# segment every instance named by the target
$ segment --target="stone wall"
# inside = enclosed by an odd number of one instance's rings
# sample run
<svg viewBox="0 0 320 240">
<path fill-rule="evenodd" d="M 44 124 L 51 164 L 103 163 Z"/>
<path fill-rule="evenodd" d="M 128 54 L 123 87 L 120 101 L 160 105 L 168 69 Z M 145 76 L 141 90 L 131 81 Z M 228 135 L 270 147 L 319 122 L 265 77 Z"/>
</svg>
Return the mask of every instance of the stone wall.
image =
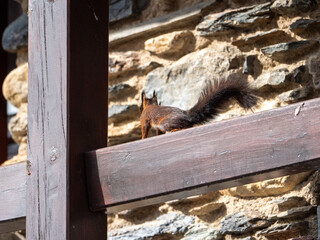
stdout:
<svg viewBox="0 0 320 240">
<path fill-rule="evenodd" d="M 148 96 L 155 90 L 162 105 L 168 105 L 188 109 L 194 105 L 207 82 L 236 73 L 244 75 L 260 99 L 260 103 L 253 111 L 258 112 L 313 98 L 320 96 L 319 66 L 320 58 L 320 9 L 316 0 L 302 0 L 248 1 L 238 0 L 218 1 L 214 0 L 208 1 L 191 0 L 183 1 L 165 1 L 151 0 L 134 20 L 126 18 L 111 25 L 109 67 L 109 120 L 108 124 L 109 146 L 140 139 L 141 135 L 139 116 L 140 93 L 144 89 Z M 109 215 L 108 220 L 109 239 L 125 239 L 129 240 L 154 239 L 212 240 L 217 239 L 317 239 L 317 216 L 318 194 L 320 190 L 318 171 L 294 175 L 165 203 Z M 27 106 L 27 81 L 26 44 L 22 37 L 11 40 L 5 50 L 18 52 L 17 68 L 8 75 L 3 86 L 3 93 L 7 100 L 19 108 L 18 114 L 10 122 L 9 129 L 14 139 L 20 146 L 18 155 L 4 164 L 8 164 L 26 160 Z M 231 102 L 213 122 L 253 113 L 241 109 L 235 102 Z M 23 16 L 7 28 L 14 32 L 19 32 L 15 36 L 24 33 Z"/>
<path fill-rule="evenodd" d="M 168 105 L 187 109 L 195 104 L 203 87 L 210 81 L 235 73 L 242 74 L 247 77 L 251 87 L 260 98 L 260 104 L 253 110 L 256 112 L 283 106 L 319 96 L 318 64 L 319 54 L 319 10 L 317 1 L 210 1 L 206 4 L 195 1 L 186 7 L 197 7 L 198 11 L 168 13 L 171 24 L 163 24 L 159 21 L 148 20 L 145 24 L 134 25 L 129 29 L 110 33 L 111 47 L 109 68 L 110 72 L 109 101 L 109 144 L 113 145 L 141 138 L 138 107 L 142 90 L 151 95 L 154 89 L 162 105 Z M 318 187 L 319 173 L 308 172 L 266 181 L 157 205 L 122 212 L 109 216 L 109 239 L 125 239 L 129 240 L 148 239 L 181 239 L 185 240 L 242 239 L 317 239 L 317 221 Z M 252 113 L 242 110 L 235 102 L 230 104 L 215 121 L 237 117 Z M 137 35 L 132 38 L 129 33 Z M 175 22 L 176 18 L 183 19 Z"/>
<path fill-rule="evenodd" d="M 10 72 L 5 79 L 2 88 L 2 92 L 5 98 L 13 105 L 19 109 L 18 114 L 11 119 L 8 127 L 13 139 L 19 146 L 18 154 L 8 161 L 5 162 L 4 165 L 25 161 L 27 158 L 27 151 L 26 153 L 27 145 L 27 108 L 28 86 L 28 54 L 27 50 L 28 42 L 28 21 L 27 10 L 28 0 L 19 0 L 19 2 L 23 11 L 23 14 L 10 24 L 5 30 L 2 36 L 2 45 L 3 49 L 11 53 L 16 53 L 17 57 L 16 62 L 17 68 Z"/>
</svg>

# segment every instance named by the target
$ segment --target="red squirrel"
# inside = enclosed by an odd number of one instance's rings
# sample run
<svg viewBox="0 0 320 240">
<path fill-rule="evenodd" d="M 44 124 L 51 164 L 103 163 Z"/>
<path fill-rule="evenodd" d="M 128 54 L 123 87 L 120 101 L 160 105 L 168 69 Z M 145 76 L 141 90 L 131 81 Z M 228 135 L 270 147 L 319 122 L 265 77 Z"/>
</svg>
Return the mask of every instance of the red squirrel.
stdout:
<svg viewBox="0 0 320 240">
<path fill-rule="evenodd" d="M 203 90 L 201 96 L 196 104 L 190 109 L 185 111 L 175 107 L 163 106 L 158 105 L 157 97 L 154 90 L 152 98 L 147 98 L 144 90 L 141 94 L 141 104 L 140 109 L 142 113 L 140 118 L 142 134 L 142 139 L 147 138 L 149 132 L 151 127 L 157 128 L 160 133 L 172 132 L 192 127 L 195 125 L 202 124 L 218 115 L 219 111 L 224 104 L 231 99 L 235 99 L 243 109 L 250 109 L 258 103 L 258 98 L 251 93 L 248 87 L 247 80 L 237 75 L 231 75 L 226 79 L 219 79 L 208 84 Z"/>
</svg>

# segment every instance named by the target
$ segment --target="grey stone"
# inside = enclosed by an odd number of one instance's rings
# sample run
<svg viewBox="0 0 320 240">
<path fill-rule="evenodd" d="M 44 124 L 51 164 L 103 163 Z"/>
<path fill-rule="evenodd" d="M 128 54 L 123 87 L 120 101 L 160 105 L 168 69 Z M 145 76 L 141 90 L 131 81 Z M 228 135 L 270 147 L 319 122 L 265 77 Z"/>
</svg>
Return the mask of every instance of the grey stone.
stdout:
<svg viewBox="0 0 320 240">
<path fill-rule="evenodd" d="M 256 57 L 257 56 L 250 55 L 252 56 L 247 56 L 245 57 L 245 61 L 243 69 L 243 73 L 246 74 L 248 74 L 253 75 L 254 71 L 253 70 L 253 63 Z"/>
<path fill-rule="evenodd" d="M 276 239 L 281 237 L 283 239 L 287 239 L 300 236 L 309 228 L 309 224 L 306 220 L 302 222 L 297 222 L 280 225 L 275 226 L 259 232 L 258 235 L 262 235 L 268 239 Z"/>
<path fill-rule="evenodd" d="M 316 40 L 304 40 L 302 41 L 295 41 L 288 43 L 282 43 L 274 45 L 269 46 L 261 49 L 261 52 L 267 56 L 273 59 L 281 62 L 286 61 L 291 61 L 303 56 L 309 53 L 313 50 L 319 47 L 319 42 Z"/>
<path fill-rule="evenodd" d="M 228 215 L 221 220 L 221 231 L 223 235 L 228 234 L 236 234 L 236 235 L 248 233 L 258 229 L 262 229 L 267 227 L 271 225 L 273 222 L 269 220 L 268 220 L 258 212 L 253 211 L 247 212 L 240 212 Z"/>
<path fill-rule="evenodd" d="M 281 213 L 276 216 L 281 219 L 294 218 L 299 218 L 309 216 L 313 214 L 316 214 L 316 211 L 317 207 L 315 206 L 302 206 L 304 207 L 299 207 L 290 209 Z"/>
<path fill-rule="evenodd" d="M 177 235 L 181 235 L 187 232 L 189 228 L 195 221 L 193 216 L 188 216 L 181 214 L 172 212 L 172 213 L 165 214 L 160 216 L 154 221 L 147 222 L 143 224 L 125 227 L 118 229 L 113 230 L 108 232 L 108 240 L 141 240 L 154 239 L 155 237 L 164 236 L 168 237 L 169 235 L 172 238 Z"/>
<path fill-rule="evenodd" d="M 307 98 L 310 93 L 311 93 L 311 89 L 309 88 L 299 88 L 291 90 L 290 90 L 281 94 L 278 96 L 279 100 L 283 101 L 284 102 L 290 103 L 300 101 Z"/>
<path fill-rule="evenodd" d="M 20 48 L 29 46 L 28 45 L 28 18 L 27 13 L 24 13 L 9 25 L 5 30 L 2 37 L 2 45 L 3 49 L 9 52 L 15 53 Z"/>
<path fill-rule="evenodd" d="M 293 32 L 297 34 L 300 34 L 306 31 L 315 31 L 319 32 L 320 22 L 320 20 L 318 19 L 298 19 L 289 26 L 289 29 Z"/>
<path fill-rule="evenodd" d="M 138 0 L 137 2 L 136 0 L 136 5 L 139 11 L 141 11 L 147 8 L 150 4 L 150 0 Z"/>
<path fill-rule="evenodd" d="M 206 86 L 207 81 L 211 81 L 229 73 L 228 70 L 232 64 L 230 60 L 240 53 L 238 51 L 235 47 L 231 47 L 227 50 L 223 51 L 219 51 L 212 48 L 207 48 L 187 55 L 170 65 L 165 67 L 161 67 L 154 70 L 147 75 L 146 80 L 145 89 L 147 96 L 151 96 L 154 90 L 157 94 L 158 99 L 161 103 L 161 105 L 172 106 L 178 107 L 185 110 L 190 108 L 197 102 L 202 90 Z"/>
<path fill-rule="evenodd" d="M 140 65 L 138 68 L 138 70 L 142 72 L 143 74 L 147 74 L 153 70 L 159 67 L 162 67 L 163 65 L 157 62 L 152 61 L 150 62 L 146 63 L 148 64 Z"/>
<path fill-rule="evenodd" d="M 271 3 L 266 3 L 264 4 L 247 7 L 242 8 L 234 10 L 229 10 L 222 13 L 215 14 L 205 17 L 204 21 L 199 24 L 196 28 L 200 33 L 201 36 L 212 36 L 220 34 L 225 34 L 233 31 L 237 29 L 241 30 L 246 29 L 250 30 L 254 27 L 262 26 L 266 24 L 271 21 L 272 15 L 270 8 Z"/>
<path fill-rule="evenodd" d="M 293 76 L 294 82 L 300 84 L 302 86 L 307 87 L 311 87 L 312 85 L 312 76 L 309 72 L 308 66 L 302 65 L 293 70 Z"/>
<path fill-rule="evenodd" d="M 252 88 L 263 92 L 265 91 L 269 91 L 271 89 L 277 89 L 282 88 L 288 86 L 291 80 L 291 75 L 290 75 L 288 70 L 286 69 L 278 69 L 273 71 L 267 72 L 259 76 L 251 85 Z"/>
<path fill-rule="evenodd" d="M 119 20 L 124 19 L 131 16 L 135 13 L 134 10 L 134 1 L 132 0 L 110 0 L 109 7 L 109 20 L 111 23 Z"/>
<path fill-rule="evenodd" d="M 210 226 L 203 224 L 196 224 L 192 226 L 191 226 L 188 231 L 185 235 L 181 240 L 218 240 L 223 239 L 221 232 L 219 229 L 210 227 Z"/>
<path fill-rule="evenodd" d="M 139 118 L 139 107 L 136 105 L 114 105 L 110 107 L 108 111 L 108 122 L 111 123 L 117 123 L 128 120 L 137 119 Z"/>
<path fill-rule="evenodd" d="M 129 84 L 120 83 L 109 87 L 108 91 L 108 95 L 109 101 L 118 101 L 123 100 L 127 98 L 132 95 L 133 95 L 137 93 L 137 89 L 136 88 L 129 85 Z"/>
<path fill-rule="evenodd" d="M 318 7 L 318 4 L 316 0 L 275 0 L 271 7 L 271 10 L 276 13 L 282 15 L 297 15 L 308 12 L 314 10 Z"/>
<path fill-rule="evenodd" d="M 280 212 L 283 211 L 290 209 L 294 207 L 298 207 L 307 205 L 307 203 L 304 197 L 292 196 L 288 197 L 283 197 L 276 200 L 272 201 L 273 204 L 277 204 L 278 208 L 278 209 Z"/>
<path fill-rule="evenodd" d="M 108 90 L 109 94 L 113 94 L 113 93 L 117 94 L 121 91 L 122 91 L 126 89 L 130 89 L 132 87 L 128 84 L 121 83 L 116 85 L 110 86 Z"/>
<path fill-rule="evenodd" d="M 15 143 L 11 143 L 13 144 L 9 144 L 8 147 L 8 159 L 10 159 L 19 153 L 18 152 L 19 145 Z"/>
<path fill-rule="evenodd" d="M 264 45 L 279 43 L 289 39 L 289 37 L 283 30 L 277 29 L 272 29 L 272 30 L 255 34 L 251 36 L 247 36 L 242 39 L 232 42 L 232 44 L 236 46 L 240 46 L 249 45 L 253 47 L 254 45 L 255 44 L 259 46 L 266 46 Z"/>
<path fill-rule="evenodd" d="M 143 10 L 150 4 L 150 0 L 141 0 L 137 1 L 133 0 L 110 0 L 109 3 L 109 22 L 112 23 L 135 15 L 139 13 Z"/>
<path fill-rule="evenodd" d="M 313 87 L 317 90 L 319 90 L 320 88 L 320 58 L 318 55 L 317 57 L 313 57 L 308 60 L 308 65 L 310 74 L 312 75 L 313 83 Z"/>
<path fill-rule="evenodd" d="M 256 55 L 250 55 L 245 57 L 245 61 L 243 67 L 243 73 L 251 75 L 255 77 L 260 75 L 262 71 L 263 67 L 261 63 L 257 57 Z"/>
</svg>

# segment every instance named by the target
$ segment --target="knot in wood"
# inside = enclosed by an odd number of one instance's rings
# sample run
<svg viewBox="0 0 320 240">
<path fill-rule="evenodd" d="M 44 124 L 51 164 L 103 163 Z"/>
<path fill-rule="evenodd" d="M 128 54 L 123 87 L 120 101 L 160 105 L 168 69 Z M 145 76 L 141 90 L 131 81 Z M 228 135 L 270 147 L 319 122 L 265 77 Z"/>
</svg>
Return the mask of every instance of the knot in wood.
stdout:
<svg viewBox="0 0 320 240">
<path fill-rule="evenodd" d="M 53 146 L 53 147 L 50 148 L 50 154 L 49 155 L 50 161 L 55 161 L 58 157 L 58 149 Z"/>
</svg>

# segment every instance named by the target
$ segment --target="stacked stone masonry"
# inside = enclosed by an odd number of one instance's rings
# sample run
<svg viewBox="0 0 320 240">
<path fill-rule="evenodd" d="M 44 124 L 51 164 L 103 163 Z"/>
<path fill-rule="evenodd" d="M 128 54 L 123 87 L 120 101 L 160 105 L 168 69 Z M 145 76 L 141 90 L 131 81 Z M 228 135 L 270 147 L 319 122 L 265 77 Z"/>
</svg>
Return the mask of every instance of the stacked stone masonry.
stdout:
<svg viewBox="0 0 320 240">
<path fill-rule="evenodd" d="M 122 14 L 121 21 L 114 15 L 110 29 L 109 82 L 109 119 L 108 126 L 109 146 L 140 139 L 141 135 L 139 116 L 140 94 L 143 89 L 149 96 L 155 90 L 161 104 L 187 109 L 193 106 L 199 97 L 202 89 L 207 83 L 235 73 L 244 75 L 260 101 L 254 112 L 264 111 L 320 96 L 320 8 L 317 0 L 295 0 L 255 1 L 233 0 L 223 1 L 213 0 L 209 1 L 191 0 L 168 1 L 151 0 L 141 1 L 138 13 L 135 1 L 111 1 L 113 10 Z M 145 239 L 154 239 L 158 240 L 171 239 L 195 240 L 236 239 L 248 240 L 257 239 L 309 239 L 317 239 L 317 207 L 319 203 L 320 175 L 318 171 L 293 175 L 224 190 L 207 194 L 113 214 L 108 217 L 108 239 L 140 240 Z M 17 68 L 7 75 L 2 88 L 4 97 L 19 109 L 18 114 L 9 122 L 9 128 L 14 140 L 20 145 L 18 155 L 4 163 L 10 164 L 26 160 L 27 108 L 28 80 L 27 47 L 27 19 L 25 14 L 10 24 L 2 37 L 2 45 L 7 51 L 17 53 Z M 235 102 L 231 102 L 213 122 L 253 113 L 241 109 Z M 113 43 L 111 37 L 126 28 L 134 28 L 138 24 L 140 29 L 153 29 L 146 34 L 137 34 Z M 157 18 L 165 18 L 167 14 L 174 17 L 166 25 L 153 19 Z M 27 9 L 27 0 L 19 0 L 25 13 Z M 117 9 L 122 5 L 125 9 Z M 189 12 L 184 10 L 190 8 Z"/>
</svg>

